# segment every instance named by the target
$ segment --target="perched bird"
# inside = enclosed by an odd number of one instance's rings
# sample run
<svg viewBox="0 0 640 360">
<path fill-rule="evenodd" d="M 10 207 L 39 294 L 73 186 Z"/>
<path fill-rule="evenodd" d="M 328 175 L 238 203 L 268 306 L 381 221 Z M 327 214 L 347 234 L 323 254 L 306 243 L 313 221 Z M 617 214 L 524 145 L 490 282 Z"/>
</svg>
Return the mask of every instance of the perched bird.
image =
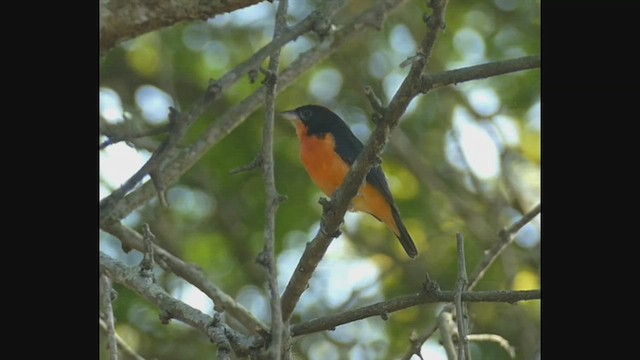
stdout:
<svg viewBox="0 0 640 360">
<path fill-rule="evenodd" d="M 340 117 L 326 107 L 315 105 L 305 105 L 294 110 L 282 112 L 283 117 L 293 122 L 301 145 L 300 152 L 302 162 L 307 172 L 314 182 L 326 195 L 331 196 L 343 182 L 349 170 L 364 146 Z M 372 168 L 366 177 L 366 181 L 352 201 L 352 206 L 354 210 L 368 213 L 385 224 L 396 235 L 405 251 L 411 258 L 415 258 L 418 253 L 414 243 L 403 223 L 381 167 L 377 165 Z"/>
</svg>

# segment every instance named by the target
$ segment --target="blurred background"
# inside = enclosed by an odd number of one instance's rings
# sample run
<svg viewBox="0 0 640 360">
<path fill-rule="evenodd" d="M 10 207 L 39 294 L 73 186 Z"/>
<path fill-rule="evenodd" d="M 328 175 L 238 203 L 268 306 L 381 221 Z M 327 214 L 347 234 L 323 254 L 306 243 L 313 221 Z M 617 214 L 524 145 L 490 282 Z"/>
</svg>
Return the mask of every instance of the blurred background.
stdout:
<svg viewBox="0 0 640 360">
<path fill-rule="evenodd" d="M 530 70 L 434 90 L 413 100 L 384 151 L 382 165 L 405 223 L 421 254 L 415 261 L 408 258 L 392 233 L 368 214 L 347 213 L 342 236 L 334 240 L 295 311 L 292 324 L 420 291 L 426 272 L 446 290 L 454 289 L 457 273 L 455 232 L 464 233 L 468 268 L 471 272 L 498 237 L 498 233 L 540 202 L 540 70 Z M 210 151 L 168 191 L 169 208 L 161 207 L 156 198 L 129 215 L 123 223 L 141 232 L 142 224 L 149 223 L 159 245 L 179 257 L 202 268 L 211 280 L 268 324 L 270 319 L 265 270 L 254 261 L 263 247 L 264 187 L 260 170 L 232 175 L 228 172 L 251 162 L 261 149 L 263 112 L 261 107 Z M 265 2 L 202 22 L 183 23 L 127 41 L 111 51 L 100 63 L 100 128 L 153 129 L 167 124 L 169 105 L 185 111 L 206 88 L 210 79 L 222 76 L 271 40 L 276 4 Z M 362 88 L 370 84 L 386 105 L 409 70 L 397 65 L 414 54 L 426 30 L 421 14 L 430 12 L 423 1 L 409 1 L 388 16 L 382 31 L 366 30 L 304 75 L 276 98 L 278 112 L 311 103 L 327 106 L 340 115 L 364 143 L 373 127 L 369 119 L 371 110 Z M 439 35 L 427 72 L 431 73 L 540 53 L 540 2 L 531 0 L 451 0 L 446 14 L 447 29 Z M 306 245 L 318 230 L 321 208 L 317 201 L 323 194 L 312 184 L 299 159 L 299 145 L 292 125 L 276 117 L 274 145 L 276 187 L 289 199 L 278 208 L 276 237 L 280 290 L 284 289 Z M 334 331 L 298 337 L 294 347 L 295 359 L 394 359 L 407 352 L 412 331 L 421 334 L 432 326 L 442 305 L 434 304 L 415 307 L 390 314 L 388 321 L 373 317 L 339 327 Z M 121 286 L 114 285 L 120 294 L 114 304 L 117 333 L 146 359 L 210 359 L 217 349 L 199 332 L 176 321 L 161 326 L 157 309 Z M 470 333 L 491 333 L 505 337 L 516 350 L 516 359 L 537 359 L 540 355 L 540 301 L 517 304 L 470 303 Z M 540 288 L 540 216 L 520 230 L 515 241 L 490 269 L 475 290 L 509 290 Z M 116 143 L 100 151 L 100 198 L 104 197 L 127 180 L 144 163 L 166 135 L 156 135 L 132 143 Z M 228 90 L 191 128 L 186 141 L 193 141 L 223 113 L 263 85 L 245 78 Z M 170 294 L 210 315 L 214 304 L 194 286 L 157 267 L 157 280 Z M 119 240 L 100 231 L 100 250 L 132 266 L 141 260 L 139 251 L 123 252 Z M 300 54 L 320 41 L 312 32 L 285 46 L 280 57 L 283 70 Z M 494 342 L 471 343 L 473 359 L 510 359 L 509 355 Z M 301 0 L 290 2 L 289 25 L 306 17 L 319 2 Z M 336 22 L 344 22 L 370 6 L 375 1 L 353 0 L 338 14 Z M 437 333 L 422 347 L 425 359 L 446 359 Z M 100 358 L 107 358 L 105 337 L 100 337 Z M 100 134 L 100 144 L 108 138 Z"/>
</svg>

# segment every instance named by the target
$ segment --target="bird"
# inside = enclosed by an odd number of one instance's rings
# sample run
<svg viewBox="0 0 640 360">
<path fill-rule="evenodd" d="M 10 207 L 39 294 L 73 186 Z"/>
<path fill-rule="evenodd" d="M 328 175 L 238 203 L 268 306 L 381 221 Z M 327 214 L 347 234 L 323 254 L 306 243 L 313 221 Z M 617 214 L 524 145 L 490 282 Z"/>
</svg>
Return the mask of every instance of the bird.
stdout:
<svg viewBox="0 0 640 360">
<path fill-rule="evenodd" d="M 364 147 L 362 143 L 353 133 L 345 122 L 335 113 L 326 107 L 312 104 L 301 106 L 293 110 L 279 112 L 282 117 L 292 122 L 296 129 L 296 133 L 300 143 L 300 156 L 304 167 L 314 183 L 328 196 L 332 196 L 342 183 L 355 160 Z M 400 217 L 399 211 L 389 188 L 386 178 L 379 164 L 372 167 L 366 177 L 366 181 L 352 201 L 351 206 L 352 210 L 368 213 L 383 223 L 395 234 L 406 253 L 412 259 L 418 256 L 418 252 L 416 246 Z"/>
</svg>

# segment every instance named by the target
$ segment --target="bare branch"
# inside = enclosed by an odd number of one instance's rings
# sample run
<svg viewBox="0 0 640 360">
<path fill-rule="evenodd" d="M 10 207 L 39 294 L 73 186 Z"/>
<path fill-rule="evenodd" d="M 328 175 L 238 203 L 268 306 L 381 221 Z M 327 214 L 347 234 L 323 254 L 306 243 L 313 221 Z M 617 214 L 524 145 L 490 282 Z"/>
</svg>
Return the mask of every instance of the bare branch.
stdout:
<svg viewBox="0 0 640 360">
<path fill-rule="evenodd" d="M 277 263 L 275 253 L 275 219 L 277 210 L 282 198 L 278 193 L 275 184 L 273 150 L 273 141 L 276 93 L 278 77 L 280 50 L 276 50 L 270 57 L 266 81 L 265 107 L 266 107 L 263 131 L 263 143 L 261 155 L 266 197 L 264 234 L 265 242 L 264 249 L 259 257 L 267 270 L 270 295 L 271 315 L 271 342 L 269 346 L 270 358 L 276 360 L 281 359 L 284 326 L 281 311 L 281 305 L 280 292 L 278 286 L 278 278 Z M 275 18 L 274 35 L 274 41 L 286 28 L 286 17 L 288 9 L 288 0 L 279 0 Z"/>
<path fill-rule="evenodd" d="M 509 60 L 499 61 L 462 68 L 439 73 L 421 76 L 420 91 L 424 93 L 436 88 L 456 84 L 462 82 L 481 79 L 530 69 L 539 68 L 541 61 L 539 54 L 534 56 L 527 56 Z"/>
<path fill-rule="evenodd" d="M 440 331 L 442 344 L 446 352 L 448 360 L 457 360 L 460 358 L 456 352 L 456 348 L 454 343 L 454 339 L 460 337 L 457 331 L 456 324 L 453 319 L 452 310 L 453 312 L 453 306 L 449 303 L 440 313 L 437 318 L 438 328 Z"/>
<path fill-rule="evenodd" d="M 144 1 L 140 0 L 118 1 L 100 0 L 100 55 L 103 56 L 121 41 L 135 37 L 145 33 L 188 20 L 206 20 L 214 16 L 258 3 L 264 0 L 230 0 L 190 1 L 185 0 L 171 1 Z"/>
<path fill-rule="evenodd" d="M 171 271 L 184 279 L 199 289 L 212 299 L 214 303 L 214 309 L 219 312 L 224 311 L 236 319 L 253 333 L 266 333 L 269 328 L 254 316 L 243 306 L 209 280 L 202 270 L 191 264 L 186 263 L 157 245 L 153 244 L 154 257 L 156 262 L 165 269 Z M 138 232 L 118 222 L 102 226 L 104 230 L 119 239 L 122 243 L 124 247 L 141 251 L 144 249 L 143 238 Z"/>
<path fill-rule="evenodd" d="M 264 345 L 261 336 L 245 336 L 222 323 L 217 316 L 213 318 L 186 304 L 172 297 L 162 288 L 147 278 L 140 275 L 138 269 L 125 265 L 100 251 L 100 271 L 108 276 L 116 282 L 122 284 L 166 313 L 170 314 L 174 318 L 202 332 L 221 349 L 226 351 L 230 346 L 239 357 L 252 353 Z"/>
<path fill-rule="evenodd" d="M 364 87 L 364 92 L 374 112 L 374 114 L 381 117 L 384 111 L 384 105 L 383 107 L 382 102 L 380 99 L 375 93 L 372 87 L 368 85 Z"/>
<path fill-rule="evenodd" d="M 483 259 L 473 271 L 470 277 L 470 281 L 469 290 L 472 290 L 482 278 L 488 269 L 504 250 L 508 245 L 512 243 L 515 238 L 515 234 L 530 221 L 538 215 L 541 211 L 541 204 L 539 204 L 508 228 L 501 231 L 499 235 L 499 239 L 492 248 L 488 251 Z"/>
<path fill-rule="evenodd" d="M 457 291 L 438 291 L 432 292 L 424 292 L 416 294 L 398 297 L 393 299 L 336 314 L 314 319 L 292 326 L 291 330 L 292 336 L 299 336 L 310 333 L 326 330 L 331 330 L 338 326 L 358 320 L 375 316 L 380 316 L 391 313 L 414 306 L 423 304 L 445 302 L 453 302 L 456 295 Z M 516 303 L 522 301 L 539 300 L 541 295 L 540 290 L 511 291 L 497 290 L 499 291 L 484 291 L 472 292 L 466 291 L 461 294 L 461 300 L 467 302 L 495 302 Z"/>
<path fill-rule="evenodd" d="M 515 348 L 509 344 L 507 340 L 500 336 L 495 334 L 469 334 L 468 337 L 469 341 L 488 341 L 497 343 L 501 347 L 507 352 L 512 359 L 515 359 L 516 354 L 515 353 Z"/>
<path fill-rule="evenodd" d="M 121 350 L 122 353 L 128 355 L 126 356 L 135 360 L 145 360 L 145 358 L 140 355 L 132 348 L 115 332 L 115 338 L 117 342 L 119 350 Z M 99 323 L 101 331 L 106 334 L 108 333 L 107 324 L 101 319 L 99 319 Z"/>
<path fill-rule="evenodd" d="M 105 128 L 101 125 L 100 132 L 109 138 L 99 145 L 99 150 L 102 150 L 109 146 L 117 143 L 122 141 L 126 142 L 132 140 L 147 137 L 164 133 L 168 132 L 171 128 L 167 125 L 156 128 L 150 129 L 144 131 L 127 133 L 121 131 L 115 130 L 119 128 L 115 126 L 107 128 Z"/>
<path fill-rule="evenodd" d="M 115 331 L 113 311 L 111 299 L 111 284 L 109 278 L 104 275 L 100 275 L 100 294 L 101 306 L 105 324 L 106 326 L 107 340 L 107 344 L 110 354 L 110 360 L 118 360 L 118 349 L 116 335 Z"/>
<path fill-rule="evenodd" d="M 423 335 L 419 337 L 412 335 L 411 339 L 411 345 L 409 349 L 403 356 L 400 360 L 410 360 L 413 355 L 416 354 L 422 359 L 421 350 L 422 345 L 434 334 L 437 329 L 438 331 L 438 325 L 433 325 L 429 329 L 425 331 Z"/>
<path fill-rule="evenodd" d="M 243 172 L 247 172 L 255 169 L 260 168 L 263 166 L 263 161 L 262 154 L 258 154 L 251 163 L 239 167 L 231 170 L 229 172 L 230 175 L 235 175 Z"/>
<path fill-rule="evenodd" d="M 143 226 L 144 235 L 143 238 L 143 258 L 140 264 L 141 271 L 141 275 L 151 277 L 155 283 L 155 279 L 153 279 L 153 268 L 154 262 L 153 245 L 155 241 L 155 235 L 151 231 L 149 226 L 146 222 Z"/>
<path fill-rule="evenodd" d="M 461 295 L 466 289 L 468 282 L 464 249 L 464 239 L 461 233 L 457 233 L 456 235 L 458 254 L 458 270 L 457 289 L 454 302 L 456 311 L 456 319 L 458 330 L 458 359 L 463 360 L 471 360 L 468 344 L 467 334 L 468 332 L 468 324 L 465 304 L 463 304 Z"/>
</svg>

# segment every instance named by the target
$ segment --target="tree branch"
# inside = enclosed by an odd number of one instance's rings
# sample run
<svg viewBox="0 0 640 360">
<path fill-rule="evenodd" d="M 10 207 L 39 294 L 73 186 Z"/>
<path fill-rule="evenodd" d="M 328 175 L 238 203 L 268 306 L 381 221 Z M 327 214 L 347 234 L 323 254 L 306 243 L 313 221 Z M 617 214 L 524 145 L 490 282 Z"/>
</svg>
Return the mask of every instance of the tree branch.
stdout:
<svg viewBox="0 0 640 360">
<path fill-rule="evenodd" d="M 413 62 L 411 69 L 391 101 L 385 109 L 382 117 L 368 141 L 352 166 L 343 183 L 333 195 L 330 206 L 324 206 L 320 229 L 312 241 L 308 244 L 283 294 L 283 315 L 285 319 L 289 319 L 300 297 L 307 287 L 312 274 L 325 253 L 332 240 L 339 235 L 339 227 L 350 205 L 351 201 L 364 181 L 366 175 L 374 164 L 388 140 L 390 131 L 397 126 L 400 117 L 405 111 L 410 102 L 419 92 L 420 77 L 427 63 L 438 32 L 444 25 L 443 20 L 446 1 L 435 0 L 429 4 L 433 7 L 434 12 L 427 22 L 429 29 L 421 45 L 420 52 L 421 56 Z M 387 1 L 377 5 L 386 5 L 391 2 Z"/>
<path fill-rule="evenodd" d="M 166 125 L 141 131 L 127 131 L 125 128 L 127 123 L 121 123 L 124 125 L 116 124 L 114 125 L 106 123 L 106 121 L 100 121 L 100 133 L 106 136 L 108 139 L 99 145 L 99 150 L 102 150 L 109 146 L 123 141 L 127 142 L 134 140 L 143 138 L 168 132 L 171 128 L 167 125 Z"/>
<path fill-rule="evenodd" d="M 456 319 L 458 330 L 458 360 L 471 360 L 468 344 L 467 334 L 468 332 L 468 320 L 466 312 L 466 304 L 462 302 L 461 293 L 465 291 L 468 284 L 465 255 L 464 252 L 464 239 L 461 233 L 457 233 L 456 235 L 458 254 L 458 272 L 457 289 L 454 302 L 456 313 Z"/>
<path fill-rule="evenodd" d="M 250 313 L 244 306 L 237 302 L 230 296 L 211 282 L 202 271 L 202 270 L 191 264 L 186 263 L 157 245 L 153 243 L 154 260 L 162 267 L 170 271 L 183 278 L 206 294 L 214 303 L 214 309 L 219 312 L 226 312 L 236 319 L 252 333 L 264 333 L 268 332 L 268 327 Z M 102 226 L 104 230 L 120 240 L 124 247 L 144 251 L 143 237 L 136 231 L 118 222 Z"/>
<path fill-rule="evenodd" d="M 194 144 L 168 160 L 160 175 L 162 183 L 169 185 L 177 181 L 179 177 L 192 167 L 208 150 L 224 138 L 258 108 L 264 104 L 266 89 L 262 87 L 234 107 L 228 110 L 202 134 Z M 277 92 L 283 91 L 309 69 L 329 56 L 344 44 L 365 29 L 374 21 L 407 0 L 382 0 L 359 16 L 343 25 L 329 36 L 322 42 L 298 57 L 287 69 L 280 74 Z M 148 182 L 134 190 L 115 206 L 109 217 L 101 217 L 101 224 L 126 217 L 129 213 L 150 200 L 156 194 L 151 184 Z M 335 3 L 324 2 L 323 9 Z M 338 6 L 343 2 L 337 2 Z"/>
<path fill-rule="evenodd" d="M 116 341 L 117 341 L 118 347 L 126 356 L 135 360 L 145 360 L 145 358 L 141 356 L 132 348 L 116 333 L 114 333 Z M 108 334 L 108 330 L 107 325 L 102 319 L 99 319 L 100 328 L 103 333 Z"/>
<path fill-rule="evenodd" d="M 100 56 L 104 56 L 115 46 L 122 41 L 138 36 L 144 33 L 152 31 L 184 21 L 195 20 L 206 20 L 217 15 L 253 5 L 264 0 L 221 0 L 199 1 L 179 0 L 175 1 L 145 0 L 131 0 L 125 1 L 101 0 L 99 24 L 100 32 Z"/>
<path fill-rule="evenodd" d="M 284 325 L 281 313 L 281 302 L 278 281 L 277 260 L 275 254 L 275 221 L 277 209 L 283 198 L 277 191 L 275 184 L 274 171 L 273 146 L 276 88 L 277 90 L 280 50 L 276 50 L 270 57 L 267 76 L 265 80 L 266 85 L 265 106 L 266 107 L 263 131 L 263 143 L 261 156 L 266 198 L 264 234 L 265 240 L 264 250 L 259 256 L 260 262 L 266 267 L 268 275 L 268 285 L 270 293 L 271 317 L 271 342 L 269 346 L 270 359 L 280 360 L 282 350 Z M 279 0 L 275 18 L 275 23 L 273 36 L 274 40 L 286 29 L 286 17 L 288 9 L 288 0 Z"/>
<path fill-rule="evenodd" d="M 162 310 L 164 314 L 170 314 L 171 318 L 176 319 L 204 333 L 213 342 L 218 346 L 218 352 L 227 353 L 232 349 L 239 356 L 245 356 L 252 353 L 264 345 L 261 336 L 245 336 L 222 323 L 217 316 L 213 318 L 172 297 L 161 287 L 148 278 L 141 275 L 138 268 L 127 266 L 100 251 L 100 271 L 110 277 L 114 281 L 123 285 Z"/>
<path fill-rule="evenodd" d="M 438 331 L 438 325 L 432 325 L 429 329 L 425 331 L 423 335 L 419 337 L 415 337 L 418 335 L 412 334 L 411 341 L 411 345 L 409 349 L 403 356 L 400 360 L 410 360 L 414 354 L 418 355 L 422 360 L 421 349 L 422 345 L 434 334 L 437 329 Z"/>
<path fill-rule="evenodd" d="M 475 287 L 485 274 L 487 270 L 499 256 L 509 244 L 511 244 L 515 238 L 516 233 L 536 216 L 541 213 L 541 204 L 539 204 L 508 228 L 501 231 L 500 230 L 499 239 L 488 252 L 483 259 L 477 266 L 472 273 L 470 277 L 470 281 L 469 290 L 471 290 Z"/>
<path fill-rule="evenodd" d="M 453 302 L 456 295 L 457 291 L 431 291 L 411 295 L 403 296 L 337 314 L 314 319 L 292 326 L 291 331 L 292 336 L 300 336 L 306 334 L 327 330 L 332 330 L 337 326 L 373 316 L 380 316 L 421 304 L 445 302 Z M 465 302 L 495 302 L 516 303 L 522 301 L 539 300 L 541 295 L 540 290 L 509 291 L 500 290 L 496 291 L 484 291 L 472 292 L 466 291 L 461 293 L 461 300 Z"/>
<path fill-rule="evenodd" d="M 161 198 L 167 183 L 162 175 L 155 171 L 174 155 L 176 147 L 182 140 L 191 126 L 220 95 L 225 90 L 252 70 L 259 67 L 263 60 L 288 43 L 303 34 L 316 29 L 318 23 L 329 22 L 338 10 L 345 4 L 347 0 L 334 0 L 328 4 L 324 4 L 319 11 L 313 13 L 254 54 L 250 58 L 227 73 L 217 81 L 211 81 L 207 89 L 192 105 L 185 113 L 179 113 L 174 109 L 170 107 L 170 125 L 171 129 L 169 136 L 153 154 L 149 160 L 132 176 L 122 186 L 100 201 L 100 221 L 103 221 L 110 216 L 122 199 L 148 174 L 155 178 L 155 184 L 159 186 L 157 190 Z"/>
<path fill-rule="evenodd" d="M 101 304 L 107 335 L 107 344 L 110 354 L 110 360 L 118 360 L 118 348 L 115 330 L 111 294 L 111 284 L 109 278 L 104 275 L 100 275 L 100 296 Z"/>
<path fill-rule="evenodd" d="M 459 337 L 455 322 L 452 314 L 453 306 L 449 303 L 439 314 L 437 318 L 438 329 L 440 330 L 440 339 L 447 355 L 447 360 L 459 360 L 460 358 L 458 353 L 456 353 L 456 348 L 453 339 Z"/>
<path fill-rule="evenodd" d="M 433 89 L 458 83 L 472 80 L 476 80 L 530 69 L 539 68 L 541 61 L 539 54 L 534 56 L 528 56 L 507 60 L 488 63 L 457 69 L 439 73 L 421 76 L 420 85 L 420 91 L 425 93 Z"/>
<path fill-rule="evenodd" d="M 487 341 L 496 343 L 507 352 L 512 359 L 514 359 L 516 354 L 515 353 L 515 348 L 509 344 L 507 340 L 500 336 L 495 334 L 469 334 L 468 337 L 469 341 Z"/>
</svg>

